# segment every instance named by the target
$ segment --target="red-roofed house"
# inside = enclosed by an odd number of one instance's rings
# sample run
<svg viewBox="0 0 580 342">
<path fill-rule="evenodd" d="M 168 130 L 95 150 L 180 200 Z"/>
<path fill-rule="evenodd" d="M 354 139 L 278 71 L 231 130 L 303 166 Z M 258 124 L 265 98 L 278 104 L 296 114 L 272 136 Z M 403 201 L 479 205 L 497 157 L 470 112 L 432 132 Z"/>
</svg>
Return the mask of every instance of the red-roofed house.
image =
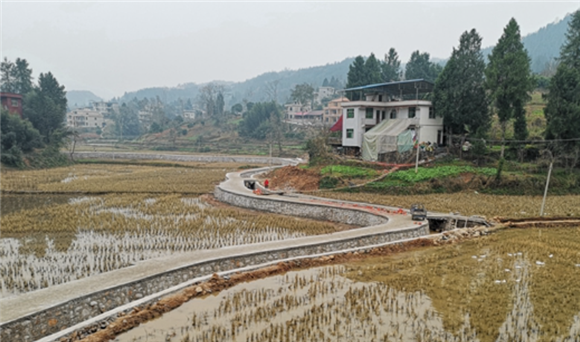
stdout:
<svg viewBox="0 0 580 342">
<path fill-rule="evenodd" d="M 2 108 L 3 108 L 9 111 L 9 113 L 18 114 L 22 119 L 22 110 L 23 100 L 22 102 L 23 97 L 21 95 L 13 93 L 1 92 L 0 97 Z"/>
</svg>

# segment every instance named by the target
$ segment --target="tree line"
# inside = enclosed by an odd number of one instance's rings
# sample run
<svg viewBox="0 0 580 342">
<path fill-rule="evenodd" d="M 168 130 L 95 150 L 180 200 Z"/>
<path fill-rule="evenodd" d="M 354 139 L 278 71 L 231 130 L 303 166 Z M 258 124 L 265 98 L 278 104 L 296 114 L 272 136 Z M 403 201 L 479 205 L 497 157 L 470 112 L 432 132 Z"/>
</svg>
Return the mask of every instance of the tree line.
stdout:
<svg viewBox="0 0 580 342">
<path fill-rule="evenodd" d="M 531 98 L 530 94 L 537 84 L 537 80 L 531 71 L 531 60 L 523 44 L 518 23 L 512 18 L 504 29 L 502 35 L 488 57 L 487 66 L 481 52 L 481 38 L 475 29 L 465 32 L 461 35 L 458 48 L 453 48 L 452 55 L 442 72 L 436 80 L 433 95 L 433 106 L 437 115 L 442 116 L 449 135 L 458 134 L 465 139 L 467 135 L 480 141 L 486 138 L 491 126 L 492 114 L 497 116 L 501 132 L 501 158 L 503 158 L 506 144 L 506 130 L 509 125 L 513 125 L 514 137 L 515 141 L 524 142 L 530 137 L 527 128 L 525 105 Z M 551 141 L 551 150 L 562 156 L 568 154 L 574 156 L 573 166 L 578 163 L 580 154 L 580 68 L 580 10 L 573 14 L 569 25 L 566 42 L 562 46 L 555 75 L 549 81 L 545 115 L 547 123 L 544 138 Z M 524 145 L 520 142 L 517 146 L 521 150 Z"/>
<path fill-rule="evenodd" d="M 359 55 L 350 66 L 347 78 L 347 88 L 406 79 L 424 79 L 436 83 L 431 98 L 436 115 L 442 117 L 447 136 L 460 135 L 464 141 L 468 136 L 476 141 L 484 141 L 490 129 L 493 115 L 497 115 L 500 127 L 502 144 L 501 157 L 503 159 L 506 142 L 506 132 L 509 125 L 513 125 L 515 141 L 524 141 L 528 138 L 525 105 L 531 98 L 530 93 L 540 83 L 548 89 L 545 113 L 547 124 L 544 138 L 553 141 L 551 145 L 553 151 L 572 156 L 572 165 L 576 165 L 580 159 L 580 95 L 580 11 L 576 11 L 570 20 L 565 42 L 561 49 L 554 76 L 549 79 L 532 75 L 531 60 L 523 44 L 519 26 L 515 19 L 511 19 L 485 62 L 481 47 L 482 38 L 476 30 L 465 31 L 460 37 L 458 47 L 454 49 L 444 68 L 429 60 L 429 54 L 414 51 L 403 73 L 396 50 L 392 47 L 381 62 L 372 53 L 366 60 Z"/>
<path fill-rule="evenodd" d="M 349 67 L 346 88 L 350 88 L 373 84 L 399 81 L 403 79 L 423 79 L 434 82 L 442 69 L 440 65 L 431 61 L 429 53 L 424 52 L 422 53 L 418 50 L 413 52 L 403 72 L 398 54 L 394 48 L 391 48 L 382 60 L 377 59 L 373 53 L 366 59 L 359 55 L 355 59 Z"/>
<path fill-rule="evenodd" d="M 58 82 L 51 72 L 40 73 L 37 82 L 33 83 L 32 70 L 25 59 L 17 58 L 15 62 L 10 61 L 5 57 L 0 65 L 1 83 L 0 89 L 2 92 L 15 93 L 23 96 L 22 113 L 22 120 L 18 115 L 10 114 L 7 109 L 1 108 L 1 160 L 2 164 L 20 167 L 24 164 L 23 154 L 32 152 L 36 149 L 42 149 L 44 156 L 56 163 L 64 161 L 59 152 L 60 147 L 65 143 L 65 138 L 70 135 L 65 126 L 67 103 L 65 87 Z"/>
</svg>

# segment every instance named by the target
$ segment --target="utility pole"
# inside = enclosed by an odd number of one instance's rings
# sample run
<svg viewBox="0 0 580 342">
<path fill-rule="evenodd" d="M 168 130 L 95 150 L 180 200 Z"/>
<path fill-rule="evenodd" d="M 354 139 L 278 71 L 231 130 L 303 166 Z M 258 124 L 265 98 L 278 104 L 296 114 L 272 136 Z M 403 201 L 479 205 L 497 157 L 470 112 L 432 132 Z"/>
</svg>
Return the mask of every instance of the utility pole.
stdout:
<svg viewBox="0 0 580 342">
<path fill-rule="evenodd" d="M 550 179 L 553 165 L 553 160 L 551 160 L 548 173 L 545 189 L 541 207 L 540 216 L 541 217 L 543 216 L 545 204 L 546 199 L 549 186 Z"/>
<path fill-rule="evenodd" d="M 420 149 L 419 142 L 419 129 L 417 126 L 416 131 L 416 149 L 417 147 L 416 156 L 415 172 L 417 175 L 418 171 L 419 153 Z"/>
</svg>

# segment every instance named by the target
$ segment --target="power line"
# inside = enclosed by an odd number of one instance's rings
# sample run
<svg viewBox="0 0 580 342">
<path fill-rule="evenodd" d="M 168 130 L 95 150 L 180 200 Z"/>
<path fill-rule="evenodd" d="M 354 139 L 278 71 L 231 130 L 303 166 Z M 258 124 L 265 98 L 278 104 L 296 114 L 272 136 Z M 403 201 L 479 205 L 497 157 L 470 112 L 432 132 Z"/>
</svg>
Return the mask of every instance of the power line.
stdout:
<svg viewBox="0 0 580 342">
<path fill-rule="evenodd" d="M 580 141 L 580 138 L 560 139 L 555 139 L 533 140 L 503 140 L 505 141 L 499 140 L 491 140 L 480 138 L 471 138 L 467 137 L 466 140 L 471 141 L 481 141 L 491 143 L 519 143 L 536 144 L 540 144 L 554 142 L 567 142 Z M 459 136 L 454 136 L 457 137 Z"/>
</svg>

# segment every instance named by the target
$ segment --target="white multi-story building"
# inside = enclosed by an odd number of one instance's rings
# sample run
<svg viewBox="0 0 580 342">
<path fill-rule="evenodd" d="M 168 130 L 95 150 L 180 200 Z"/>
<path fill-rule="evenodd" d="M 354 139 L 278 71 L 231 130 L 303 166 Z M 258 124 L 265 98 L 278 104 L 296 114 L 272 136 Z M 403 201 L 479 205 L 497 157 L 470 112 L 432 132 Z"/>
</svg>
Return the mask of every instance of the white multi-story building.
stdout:
<svg viewBox="0 0 580 342">
<path fill-rule="evenodd" d="M 315 93 L 315 102 L 319 104 L 321 104 L 324 98 L 333 98 L 336 92 L 335 88 L 331 87 L 319 87 L 317 91 Z"/>
<path fill-rule="evenodd" d="M 443 144 L 443 119 L 435 115 L 431 102 L 424 97 L 433 90 L 434 83 L 420 79 L 369 85 L 344 90 L 358 100 L 342 103 L 343 112 L 342 129 L 342 146 L 347 148 L 360 150 L 363 146 L 365 133 L 386 120 L 391 120 L 388 124 L 381 125 L 381 133 L 373 132 L 376 137 L 376 134 L 393 137 L 395 141 L 390 147 L 382 146 L 382 154 L 396 146 L 396 138 L 403 133 L 410 130 L 419 142 L 434 142 L 439 145 Z"/>
<path fill-rule="evenodd" d="M 101 128 L 106 126 L 105 120 L 103 115 L 97 111 L 90 109 L 85 108 L 83 109 L 76 109 L 68 113 L 67 114 L 67 126 L 74 128 Z"/>
<path fill-rule="evenodd" d="M 114 113 L 119 111 L 119 107 L 117 103 L 113 102 L 98 101 L 94 101 L 92 102 L 91 103 L 91 108 L 96 111 L 104 115 L 106 115 L 110 113 Z"/>
</svg>

